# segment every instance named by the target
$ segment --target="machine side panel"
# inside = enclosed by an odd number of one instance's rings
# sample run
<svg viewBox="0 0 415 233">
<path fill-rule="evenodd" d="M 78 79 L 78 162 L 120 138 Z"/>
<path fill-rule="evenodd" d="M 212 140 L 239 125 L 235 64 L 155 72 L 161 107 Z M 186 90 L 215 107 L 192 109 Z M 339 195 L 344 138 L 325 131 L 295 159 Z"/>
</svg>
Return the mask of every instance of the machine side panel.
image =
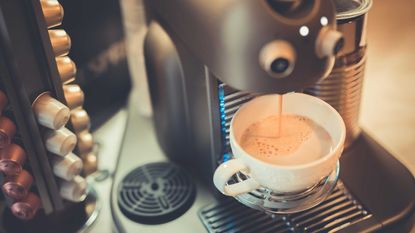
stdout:
<svg viewBox="0 0 415 233">
<path fill-rule="evenodd" d="M 157 134 L 157 138 L 162 148 L 168 157 L 175 161 L 185 161 L 185 157 L 189 152 L 190 143 L 188 133 L 188 121 L 184 83 L 181 64 L 175 47 L 169 36 L 166 33 L 157 23 L 152 23 L 145 38 L 144 51 L 147 74 L 154 114 L 154 123 Z"/>
</svg>

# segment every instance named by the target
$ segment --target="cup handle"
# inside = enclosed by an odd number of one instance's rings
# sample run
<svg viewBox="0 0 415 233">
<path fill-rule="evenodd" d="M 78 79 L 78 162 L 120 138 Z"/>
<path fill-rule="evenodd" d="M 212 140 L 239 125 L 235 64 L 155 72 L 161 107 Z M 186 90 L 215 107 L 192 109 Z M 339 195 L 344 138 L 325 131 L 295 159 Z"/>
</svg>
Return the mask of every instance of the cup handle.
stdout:
<svg viewBox="0 0 415 233">
<path fill-rule="evenodd" d="M 249 168 L 244 164 L 242 160 L 235 158 L 237 159 L 232 159 L 223 163 L 216 169 L 213 177 L 213 181 L 216 188 L 225 195 L 230 196 L 234 196 L 245 193 L 249 192 L 260 187 L 260 184 L 256 182 L 253 178 L 249 178 L 246 180 L 239 182 L 235 184 L 227 184 L 227 182 L 232 176 L 238 172 L 243 171 L 249 172 Z"/>
</svg>

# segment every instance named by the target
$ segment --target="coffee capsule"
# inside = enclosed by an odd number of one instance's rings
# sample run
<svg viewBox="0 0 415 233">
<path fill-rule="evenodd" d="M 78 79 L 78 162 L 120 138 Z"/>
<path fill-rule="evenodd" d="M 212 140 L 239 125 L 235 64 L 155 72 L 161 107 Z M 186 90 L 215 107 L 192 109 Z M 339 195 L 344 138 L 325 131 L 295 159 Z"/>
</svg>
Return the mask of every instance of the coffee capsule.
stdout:
<svg viewBox="0 0 415 233">
<path fill-rule="evenodd" d="M 33 218 L 36 214 L 38 210 L 41 206 L 41 202 L 39 197 L 35 194 L 33 193 L 29 193 L 25 198 L 12 204 L 11 206 L 11 210 L 13 214 L 13 215 L 23 220 L 29 220 Z"/>
<path fill-rule="evenodd" d="M 61 81 L 64 84 L 69 83 L 75 80 L 76 70 L 76 66 L 74 62 L 68 57 L 66 56 L 62 56 L 64 57 L 56 57 L 56 62 Z"/>
<path fill-rule="evenodd" d="M 81 156 L 91 152 L 93 150 L 94 142 L 92 134 L 87 131 L 84 131 L 79 134 L 78 135 L 78 150 Z"/>
<path fill-rule="evenodd" d="M 75 135 L 71 131 L 66 128 L 62 128 L 58 130 L 49 130 L 45 131 L 44 135 L 44 139 L 45 145 L 48 151 L 57 155 L 64 156 L 68 155 L 73 150 L 76 145 L 77 139 Z"/>
<path fill-rule="evenodd" d="M 80 133 L 81 132 L 89 129 L 90 127 L 90 119 L 87 112 L 83 109 L 79 108 L 78 109 L 72 110 L 71 113 L 71 120 L 73 128 L 76 133 Z"/>
<path fill-rule="evenodd" d="M 63 157 L 58 156 L 54 157 L 52 161 L 53 171 L 56 176 L 65 180 L 69 181 L 73 180 L 75 176 L 79 175 L 82 170 L 83 164 L 82 160 L 76 155 L 72 153 L 69 153 L 69 154 Z"/>
<path fill-rule="evenodd" d="M 71 85 L 65 85 L 63 86 L 64 94 L 67 104 L 70 109 L 74 109 L 77 108 L 82 107 L 82 106 L 84 102 L 84 94 L 82 90 L 79 85 L 73 85 L 75 84 Z"/>
<path fill-rule="evenodd" d="M 8 99 L 6 95 L 3 91 L 0 91 L 0 113 L 3 112 L 3 111 L 7 105 L 8 103 Z"/>
<path fill-rule="evenodd" d="M 8 118 L 9 117 L 1 116 L 0 119 L 0 148 L 3 148 L 9 145 L 16 132 L 16 126 L 13 121 Z"/>
<path fill-rule="evenodd" d="M 66 124 L 70 117 L 70 112 L 69 108 L 57 100 L 51 97 L 48 93 L 44 93 L 37 98 L 32 105 L 33 110 L 39 124 L 48 128 L 58 130 L 56 129 L 62 128 Z"/>
<path fill-rule="evenodd" d="M 29 190 L 29 189 L 33 182 L 33 178 L 32 175 L 25 170 L 23 170 L 16 176 L 6 176 L 2 187 L 3 192 L 9 197 L 15 200 L 20 200 L 24 198 L 27 194 Z"/>
<path fill-rule="evenodd" d="M 6 147 L 7 148 L 0 149 L 0 171 L 4 173 L 7 176 L 15 176 L 19 174 L 22 170 L 22 167 L 26 159 L 26 154 L 25 150 L 18 145 L 16 144 L 12 144 Z"/>
<path fill-rule="evenodd" d="M 79 176 L 75 176 L 73 180 L 71 181 L 62 180 L 60 183 L 60 193 L 61 197 L 67 200 L 74 202 L 80 202 L 84 200 L 86 198 L 87 194 L 87 183 L 85 179 L 83 177 Z"/>
<path fill-rule="evenodd" d="M 63 7 L 60 5 L 58 1 L 54 0 L 41 0 L 41 5 L 47 26 L 49 28 L 53 27 L 58 26 L 61 24 L 63 19 L 64 13 Z"/>
<path fill-rule="evenodd" d="M 55 56 L 63 56 L 68 54 L 71 47 L 71 40 L 67 33 L 66 34 L 65 30 L 59 29 L 53 29 L 55 30 L 50 30 L 48 31 L 52 46 Z"/>
<path fill-rule="evenodd" d="M 88 153 L 83 159 L 83 165 L 84 163 L 83 170 L 84 174 L 87 176 L 97 171 L 98 167 L 98 161 L 97 157 L 95 153 L 91 152 L 92 153 Z"/>
</svg>

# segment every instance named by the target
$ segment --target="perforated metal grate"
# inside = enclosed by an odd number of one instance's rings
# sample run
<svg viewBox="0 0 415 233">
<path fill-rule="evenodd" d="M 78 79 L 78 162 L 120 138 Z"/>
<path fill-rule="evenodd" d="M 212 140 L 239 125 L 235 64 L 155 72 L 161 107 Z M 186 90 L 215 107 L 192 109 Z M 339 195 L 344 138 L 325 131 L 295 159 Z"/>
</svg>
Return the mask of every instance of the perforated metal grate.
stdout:
<svg viewBox="0 0 415 233">
<path fill-rule="evenodd" d="M 275 233 L 298 232 L 304 233 L 331 232 L 336 232 L 346 227 L 371 217 L 372 215 L 365 210 L 348 192 L 342 183 L 338 181 L 338 185 L 331 195 L 323 202 L 317 206 L 308 210 L 296 214 L 284 215 L 269 215 L 244 206 L 230 198 L 225 201 L 208 206 L 204 208 L 199 212 L 199 216 L 207 229 L 211 233 L 265 233 L 270 232 Z"/>
<path fill-rule="evenodd" d="M 151 163 L 137 168 L 128 174 L 119 185 L 118 194 L 118 204 L 123 214 L 133 221 L 145 224 L 160 224 L 170 221 L 179 217 L 187 211 L 193 203 L 195 198 L 195 187 L 188 174 L 174 164 L 164 163 Z"/>
</svg>

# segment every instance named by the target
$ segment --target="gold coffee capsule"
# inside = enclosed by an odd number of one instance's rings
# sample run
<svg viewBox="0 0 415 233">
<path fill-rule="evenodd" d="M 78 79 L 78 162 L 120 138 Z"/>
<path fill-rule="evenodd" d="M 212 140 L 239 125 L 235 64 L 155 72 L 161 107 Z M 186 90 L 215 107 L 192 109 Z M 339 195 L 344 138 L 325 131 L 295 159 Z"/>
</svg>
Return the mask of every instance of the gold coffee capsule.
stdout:
<svg viewBox="0 0 415 233">
<path fill-rule="evenodd" d="M 6 176 L 2 187 L 3 192 L 9 197 L 15 200 L 20 200 L 24 198 L 27 194 L 29 190 L 29 189 L 33 182 L 33 178 L 32 175 L 25 170 L 23 170 L 16 176 Z"/>
<path fill-rule="evenodd" d="M 87 176 L 97 171 L 98 167 L 98 161 L 97 157 L 95 153 L 91 152 L 92 153 L 88 153 L 83 159 L 83 165 L 84 163 L 83 170 L 84 174 Z"/>
<path fill-rule="evenodd" d="M 53 171 L 56 176 L 65 180 L 69 181 L 73 180 L 75 176 L 79 175 L 82 170 L 83 164 L 82 160 L 79 157 L 72 153 L 69 153 L 69 154 L 63 157 L 57 157 L 59 156 L 54 157 L 52 161 Z"/>
<path fill-rule="evenodd" d="M 60 183 L 60 193 L 61 197 L 67 200 L 74 202 L 80 202 L 84 200 L 86 198 L 87 194 L 87 184 L 86 180 L 82 177 L 81 176 L 77 176 L 71 181 L 62 180 Z"/>
<path fill-rule="evenodd" d="M 12 144 L 3 149 L 0 149 L 0 171 L 4 173 L 7 176 L 15 176 L 19 174 L 22 170 L 22 167 L 26 159 L 26 154 L 25 150 L 18 145 L 16 144 Z"/>
<path fill-rule="evenodd" d="M 48 28 L 59 26 L 62 22 L 64 16 L 64 12 L 63 8 L 59 3 L 58 1 L 54 0 L 40 0 L 42 9 L 45 19 Z"/>
<path fill-rule="evenodd" d="M 32 105 L 33 110 L 39 124 L 48 128 L 58 130 L 56 129 L 62 128 L 66 124 L 70 117 L 70 112 L 69 108 L 57 100 L 52 98 L 49 94 L 45 93 L 37 98 Z"/>
<path fill-rule="evenodd" d="M 75 133 L 79 133 L 83 131 L 88 130 L 90 127 L 90 119 L 87 113 L 84 109 L 79 108 L 71 111 L 71 122 Z"/>
<path fill-rule="evenodd" d="M 62 128 L 58 130 L 49 130 L 45 131 L 44 136 L 44 140 L 46 148 L 49 152 L 56 154 L 56 155 L 65 156 L 71 152 L 74 148 L 76 146 L 77 140 L 76 136 L 69 130 L 65 128 Z"/>
<path fill-rule="evenodd" d="M 3 112 L 3 111 L 7 105 L 8 103 L 8 99 L 6 95 L 3 91 L 0 91 L 0 113 Z"/>
<path fill-rule="evenodd" d="M 71 84 L 73 85 L 65 85 L 63 86 L 64 94 L 67 104 L 70 109 L 73 109 L 77 108 L 82 107 L 82 106 L 84 102 L 84 94 L 82 90 L 79 85 Z"/>
<path fill-rule="evenodd" d="M 75 80 L 76 70 L 76 66 L 74 62 L 68 57 L 66 56 L 62 56 L 64 57 L 56 57 L 56 61 L 58 70 L 61 80 L 62 83 L 64 84 L 69 83 Z"/>
<path fill-rule="evenodd" d="M 87 131 L 84 131 L 79 134 L 78 135 L 78 145 L 77 143 L 79 154 L 80 152 L 81 157 L 86 154 L 91 152 L 93 150 L 94 142 L 92 134 Z"/>
<path fill-rule="evenodd" d="M 9 145 L 16 132 L 16 126 L 13 121 L 12 121 L 8 118 L 4 116 L 1 116 L 0 119 L 0 148 L 3 148 Z"/>
<path fill-rule="evenodd" d="M 29 193 L 25 198 L 12 204 L 11 209 L 13 215 L 23 220 L 29 220 L 33 218 L 36 214 L 37 210 L 41 207 L 41 202 L 39 198 L 36 194 L 32 193 Z"/>
<path fill-rule="evenodd" d="M 59 56 L 63 56 L 68 54 L 71 47 L 71 40 L 67 33 L 66 34 L 65 30 L 59 29 L 55 29 L 53 30 L 49 30 L 49 35 L 54 53 L 56 57 Z"/>
</svg>

